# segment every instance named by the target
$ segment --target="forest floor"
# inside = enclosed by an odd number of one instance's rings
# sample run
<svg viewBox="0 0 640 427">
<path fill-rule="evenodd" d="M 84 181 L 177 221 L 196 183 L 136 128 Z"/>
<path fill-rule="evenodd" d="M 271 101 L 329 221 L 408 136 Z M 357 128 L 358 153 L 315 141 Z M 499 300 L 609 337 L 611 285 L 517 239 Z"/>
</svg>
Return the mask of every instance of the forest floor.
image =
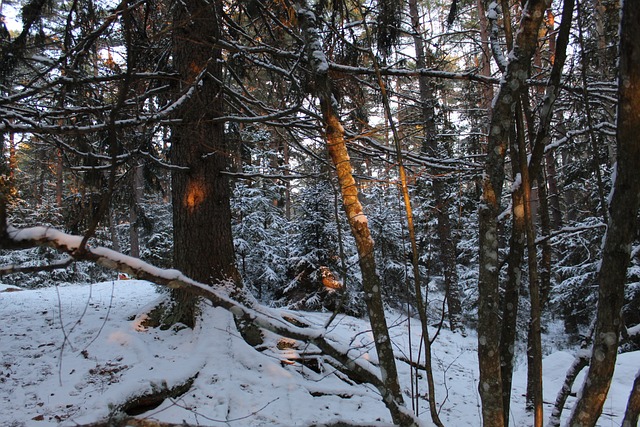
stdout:
<svg viewBox="0 0 640 427">
<path fill-rule="evenodd" d="M 33 290 L 7 291 L 10 286 L 0 285 L 0 426 L 74 426 L 108 418 L 113 412 L 135 396 L 168 390 L 192 381 L 189 391 L 176 398 L 166 398 L 160 405 L 136 417 L 205 426 L 306 426 L 342 420 L 369 426 L 390 425 L 390 417 L 376 390 L 370 386 L 351 382 L 326 363 L 302 365 L 293 361 L 308 349 L 267 334 L 263 352 L 249 346 L 238 333 L 231 315 L 223 309 L 206 307 L 197 329 L 160 329 L 143 327 L 144 315 L 166 297 L 148 282 L 131 280 L 84 285 L 70 285 Z M 476 340 L 473 333 L 466 337 L 442 329 L 433 347 L 434 373 L 437 389 L 436 397 L 442 420 L 446 426 L 480 426 Z M 619 426 L 633 380 L 640 365 L 640 352 L 620 354 L 611 390 L 598 426 Z M 328 329 L 326 338 L 354 349 L 351 354 L 376 362 L 367 321 L 339 315 Z M 570 352 L 558 350 L 550 346 L 544 362 L 544 395 L 547 415 L 573 358 Z M 419 343 L 419 323 L 412 321 L 410 334 L 406 316 L 391 311 L 388 318 L 398 358 L 409 359 L 409 338 L 415 360 Z M 531 416 L 524 409 L 526 365 L 521 354 L 513 383 L 512 426 L 531 426 Z M 294 312 L 296 316 L 313 325 L 321 326 L 331 315 L 326 313 Z M 419 386 L 421 419 L 430 426 L 425 381 L 422 377 Z M 408 364 L 398 360 L 398 370 L 410 403 L 410 371 Z M 580 387 L 584 373 L 577 380 L 574 391 Z M 576 397 L 569 397 L 569 408 Z"/>
</svg>

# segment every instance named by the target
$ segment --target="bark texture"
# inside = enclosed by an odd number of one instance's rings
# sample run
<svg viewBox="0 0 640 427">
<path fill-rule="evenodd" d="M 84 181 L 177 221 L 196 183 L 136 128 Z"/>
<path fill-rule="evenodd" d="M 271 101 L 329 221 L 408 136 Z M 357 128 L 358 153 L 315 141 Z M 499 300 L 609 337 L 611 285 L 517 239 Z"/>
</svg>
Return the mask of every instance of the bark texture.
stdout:
<svg viewBox="0 0 640 427">
<path fill-rule="evenodd" d="M 516 35 L 514 46 L 509 55 L 510 60 L 498 92 L 494 100 L 489 132 L 485 173 L 482 184 L 482 193 L 479 211 L 479 263 L 478 352 L 480 373 L 479 390 L 482 402 L 483 426 L 504 426 L 502 386 L 500 356 L 500 329 L 498 279 L 499 275 L 497 220 L 500 211 L 500 202 L 502 195 L 504 176 L 504 160 L 510 133 L 516 102 L 525 87 L 530 62 L 536 48 L 538 32 L 545 10 L 551 5 L 549 0 L 532 0 L 525 4 Z"/>
<path fill-rule="evenodd" d="M 609 221 L 604 246 L 602 264 L 598 274 L 599 288 L 599 296 L 594 339 L 589 370 L 579 399 L 569 421 L 571 427 L 594 426 L 600 415 L 608 392 L 616 361 L 621 323 L 621 311 L 624 300 L 624 289 L 632 242 L 636 235 L 636 219 L 640 198 L 640 180 L 638 176 L 640 165 L 640 144 L 637 139 L 640 133 L 640 48 L 636 41 L 640 39 L 640 1 L 624 1 L 621 25 L 618 94 L 617 139 L 618 153 L 614 188 L 609 209 Z"/>
<path fill-rule="evenodd" d="M 525 237 L 524 200 L 522 186 L 514 190 L 511 196 L 512 202 L 512 227 L 507 258 L 507 278 L 504 284 L 502 307 L 502 319 L 500 343 L 500 356 L 502 381 L 503 409 L 506 427 L 509 423 L 508 415 L 510 410 L 511 393 L 515 351 L 515 344 L 517 332 L 517 321 L 520 289 L 522 284 L 522 265 L 525 249 Z M 517 161 L 514 157 L 511 164 L 518 165 Z"/>
<path fill-rule="evenodd" d="M 222 172 L 226 170 L 230 153 L 225 142 L 223 121 L 215 120 L 222 115 L 223 105 L 220 87 L 210 76 L 220 76 L 221 51 L 212 44 L 219 38 L 218 8 L 222 6 L 220 1 L 186 0 L 175 4 L 174 27 L 174 64 L 181 77 L 179 93 L 183 94 L 187 88 L 194 87 L 195 91 L 180 113 L 181 122 L 173 128 L 171 159 L 174 164 L 188 167 L 188 170 L 173 170 L 172 177 L 174 244 L 174 266 L 195 280 L 205 283 L 213 283 L 227 279 L 240 283 L 234 260 L 234 250 L 231 229 L 230 191 L 227 178 Z M 192 296 L 176 290 L 173 295 L 177 303 L 172 321 L 179 321 L 191 326 L 194 322 L 195 302 Z"/>
</svg>

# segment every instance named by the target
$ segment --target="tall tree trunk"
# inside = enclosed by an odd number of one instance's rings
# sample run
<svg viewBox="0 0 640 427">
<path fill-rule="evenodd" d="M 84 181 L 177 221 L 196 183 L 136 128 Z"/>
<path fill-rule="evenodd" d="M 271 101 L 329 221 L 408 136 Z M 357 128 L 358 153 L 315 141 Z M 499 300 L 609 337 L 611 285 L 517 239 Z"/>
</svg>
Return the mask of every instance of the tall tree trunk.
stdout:
<svg viewBox="0 0 640 427">
<path fill-rule="evenodd" d="M 111 238 L 112 246 L 113 250 L 117 252 L 121 252 L 121 249 L 117 230 L 117 226 L 114 209 L 109 209 L 108 216 L 109 231 Z"/>
<path fill-rule="evenodd" d="M 559 229 L 562 225 L 562 213 L 560 203 L 560 196 L 558 190 L 556 164 L 554 151 L 551 150 L 545 153 L 546 179 L 545 179 L 548 190 L 549 201 L 544 203 L 549 203 L 549 209 L 547 209 L 547 215 L 550 208 L 553 221 L 552 225 L 554 230 Z M 555 25 L 555 17 L 552 10 L 548 8 L 547 13 L 547 36 L 549 40 L 549 55 L 548 59 L 551 64 L 555 65 L 556 60 L 557 40 Z M 566 45 L 562 46 L 563 39 L 561 42 L 561 50 L 564 49 L 561 53 L 562 57 L 560 59 L 564 62 L 566 54 Z M 561 25 L 570 27 L 570 23 L 567 23 L 563 20 Z M 539 180 L 539 186 L 543 185 L 541 180 Z M 566 3 L 564 9 L 566 9 Z"/>
<path fill-rule="evenodd" d="M 484 176 L 482 184 L 483 190 L 479 210 L 479 279 L 478 324 L 478 353 L 480 373 L 479 390 L 482 401 L 482 412 L 484 427 L 503 426 L 504 422 L 500 353 L 500 329 L 498 280 L 499 274 L 497 217 L 500 213 L 500 207 L 504 178 L 504 160 L 516 101 L 526 86 L 529 64 L 536 48 L 538 32 L 545 10 L 550 4 L 550 0 L 531 0 L 525 4 L 513 48 L 509 55 L 510 60 L 507 65 L 505 74 L 495 99 L 490 126 Z"/>
<path fill-rule="evenodd" d="M 441 249 L 441 260 L 443 264 L 444 282 L 449 314 L 450 327 L 453 332 L 460 328 L 461 309 L 460 292 L 458 280 L 456 260 L 456 244 L 452 234 L 452 229 L 449 214 L 449 199 L 446 195 L 445 183 L 439 178 L 433 178 L 433 195 L 436 202 L 437 233 Z M 425 133 L 422 150 L 431 156 L 437 157 L 437 148 L 435 114 L 435 101 L 434 88 L 426 76 L 418 76 L 420 99 L 422 106 L 422 119 Z M 423 32 L 416 0 L 409 0 L 409 9 L 413 32 L 414 47 L 416 52 L 416 67 L 420 69 L 427 67 L 427 54 L 422 37 Z"/>
<path fill-rule="evenodd" d="M 584 4 L 578 2 L 577 12 L 578 38 L 581 55 L 581 67 L 580 74 L 582 85 L 582 92 L 583 102 L 587 125 L 587 135 L 589 140 L 591 151 L 591 162 L 594 174 L 596 178 L 598 200 L 599 202 L 596 210 L 601 214 L 605 223 L 608 223 L 607 201 L 606 201 L 604 184 L 602 176 L 601 166 L 602 162 L 600 157 L 599 144 L 599 139 L 594 128 L 595 124 L 588 92 L 588 80 L 587 76 L 589 71 L 590 58 L 584 38 L 584 32 L 583 27 L 585 23 L 584 10 Z"/>
<path fill-rule="evenodd" d="M 225 142 L 224 123 L 215 120 L 223 113 L 223 101 L 218 83 L 210 76 L 221 76 L 221 51 L 213 45 L 219 34 L 219 13 L 222 1 L 186 0 L 175 4 L 173 37 L 174 41 L 174 65 L 180 76 L 180 93 L 188 89 L 195 91 L 179 115 L 181 122 L 173 127 L 172 138 L 171 159 L 174 164 L 187 167 L 189 170 L 172 170 L 173 223 L 174 229 L 174 266 L 196 281 L 212 284 L 224 280 L 230 280 L 240 287 L 240 278 L 235 266 L 231 227 L 230 192 L 227 177 L 223 173 L 227 168 L 229 153 Z M 169 321 L 177 321 L 194 326 L 196 302 L 193 297 L 182 291 L 173 291 L 176 306 Z"/>
<path fill-rule="evenodd" d="M 137 163 L 133 168 L 131 179 L 132 193 L 131 203 L 129 215 L 129 221 L 130 225 L 129 229 L 130 245 L 130 256 L 138 258 L 140 255 L 140 249 L 138 219 L 138 211 L 141 205 L 144 189 L 143 165 Z"/>
<path fill-rule="evenodd" d="M 412 255 L 412 264 L 414 279 L 414 288 L 416 307 L 419 314 L 422 331 L 422 340 L 425 351 L 425 364 L 429 397 L 429 405 L 431 418 L 436 426 L 443 427 L 442 421 L 440 420 L 436 404 L 435 386 L 433 376 L 431 342 L 428 326 L 428 319 L 425 300 L 422 295 L 422 283 L 419 264 L 419 253 L 406 171 L 399 133 L 395 124 L 386 87 L 380 72 L 380 68 L 374 53 L 370 51 L 377 77 L 386 116 L 394 143 L 400 182 L 400 189 L 407 219 L 407 227 Z M 425 141 L 435 137 L 434 107 L 433 109 L 434 100 L 431 92 L 427 89 L 425 80 L 420 78 L 421 100 L 423 104 L 423 117 L 425 121 L 425 129 L 429 129 L 433 132 L 426 131 Z M 418 41 L 417 47 L 422 48 L 416 1 L 410 0 L 409 6 L 413 24 L 417 34 L 413 39 Z M 425 66 L 424 51 L 420 50 L 417 54 L 417 65 L 420 69 Z M 424 98 L 427 93 L 432 96 L 428 99 Z M 432 114 L 424 114 L 428 112 Z"/>
<path fill-rule="evenodd" d="M 573 427 L 594 425 L 599 417 L 609 388 L 616 361 L 621 323 L 621 311 L 624 300 L 624 290 L 627 268 L 630 258 L 631 244 L 636 235 L 636 218 L 640 201 L 640 179 L 638 172 L 640 165 L 640 145 L 637 140 L 640 133 L 640 80 L 640 49 L 636 41 L 640 39 L 640 1 L 624 1 L 621 20 L 617 125 L 617 153 L 616 176 L 609 211 L 609 221 L 604 246 L 602 263 L 598 273 L 599 295 L 594 339 L 589 370 L 578 401 L 570 418 L 569 425 Z"/>
<path fill-rule="evenodd" d="M 535 420 L 538 425 L 542 422 L 541 403 L 541 346 L 539 336 L 539 313 L 544 305 L 548 291 L 550 259 L 550 248 L 547 241 L 543 249 L 542 270 L 539 278 L 537 267 L 537 254 L 534 236 L 533 216 L 531 206 L 531 191 L 534 178 L 541 175 L 541 164 L 545 147 L 550 137 L 550 126 L 554 102 L 558 94 L 561 71 L 565 61 L 573 8 L 573 0 L 566 0 L 563 10 L 563 18 L 558 37 L 557 60 L 554 61 L 547 87 L 542 98 L 541 118 L 535 137 L 532 136 L 534 127 L 533 116 L 526 105 L 527 97 L 516 112 L 516 131 L 511 144 L 511 160 L 515 180 L 519 174 L 519 183 L 512 194 L 512 210 L 513 214 L 512 233 L 508 258 L 508 269 L 503 298 L 503 320 L 500 346 L 501 350 L 503 397 L 505 425 L 508 425 L 513 367 L 513 350 L 515 342 L 518 299 L 522 270 L 522 262 L 526 243 L 529 266 L 529 279 L 532 308 L 532 315 L 528 335 L 528 361 L 528 396 L 536 395 L 537 402 Z M 532 154 L 528 165 L 525 143 L 525 129 L 523 121 L 523 109 L 529 131 L 529 140 Z M 546 198 L 545 183 L 541 180 L 538 186 L 541 195 Z M 547 218 L 543 216 L 543 227 L 549 227 Z M 547 205 L 546 199 L 542 202 L 544 216 Z M 541 279 L 544 283 L 538 284 Z"/>
<path fill-rule="evenodd" d="M 530 312 L 527 353 L 528 364 L 527 387 L 527 394 L 533 406 L 534 412 L 534 427 L 542 427 L 543 420 L 542 365 L 541 328 L 540 324 L 542 309 L 541 310 L 537 257 L 537 250 L 535 240 L 535 231 L 531 206 L 532 181 L 529 175 L 529 167 L 524 135 L 518 137 L 519 145 L 518 149 L 521 178 L 521 185 L 523 189 L 523 211 L 526 233 L 526 240 L 529 282 Z"/>
<path fill-rule="evenodd" d="M 55 158 L 56 184 L 56 205 L 58 208 L 62 208 L 63 198 L 64 185 L 63 164 L 63 154 L 61 149 L 58 149 L 54 152 L 56 153 Z"/>
<path fill-rule="evenodd" d="M 365 299 L 379 361 L 382 381 L 386 389 L 383 393 L 382 397 L 392 416 L 394 423 L 405 426 L 417 425 L 417 421 L 405 408 L 396 368 L 392 345 L 384 313 L 379 277 L 377 273 L 374 254 L 374 246 L 367 220 L 358 197 L 358 189 L 352 173 L 352 167 L 345 140 L 345 132 L 339 118 L 335 99 L 332 95 L 331 86 L 326 59 L 322 46 L 316 14 L 303 1 L 299 1 L 297 7 L 298 22 L 302 30 L 307 47 L 309 62 L 315 81 L 315 89 L 319 100 L 325 132 L 327 150 L 336 169 L 343 205 L 357 249 Z"/>
<path fill-rule="evenodd" d="M 520 178 L 511 195 L 512 211 L 512 227 L 507 258 L 507 276 L 502 297 L 502 320 L 500 340 L 500 354 L 504 423 L 505 427 L 509 425 L 509 419 L 515 351 L 515 343 L 517 335 L 517 322 L 520 292 L 522 284 L 523 264 L 526 240 L 526 228 L 524 210 L 524 187 Z M 515 182 L 520 174 L 519 147 L 517 140 L 524 137 L 523 132 L 522 113 L 519 107 L 515 117 L 517 124 L 509 139 L 510 147 L 509 151 L 512 168 L 512 176 Z"/>
</svg>

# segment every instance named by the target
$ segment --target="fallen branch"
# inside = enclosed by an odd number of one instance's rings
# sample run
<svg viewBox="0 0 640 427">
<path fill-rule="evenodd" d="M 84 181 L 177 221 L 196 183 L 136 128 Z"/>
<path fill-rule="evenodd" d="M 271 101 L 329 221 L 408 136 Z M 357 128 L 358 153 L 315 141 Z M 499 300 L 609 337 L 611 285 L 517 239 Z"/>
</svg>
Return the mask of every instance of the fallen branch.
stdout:
<svg viewBox="0 0 640 427">
<path fill-rule="evenodd" d="M 578 353 L 575 358 L 573 363 L 566 373 L 565 380 L 561 389 L 558 393 L 551 415 L 548 422 L 547 427 L 560 427 L 560 419 L 567 399 L 571 392 L 575 380 L 580 372 L 589 365 L 590 353 L 586 350 L 582 349 Z"/>
<path fill-rule="evenodd" d="M 212 286 L 194 281 L 176 269 L 162 269 L 135 258 L 104 247 L 83 246 L 80 251 L 82 236 L 74 236 L 50 227 L 15 228 L 7 225 L 5 233 L 0 234 L 0 249 L 21 249 L 39 246 L 46 246 L 67 254 L 76 261 L 91 261 L 106 268 L 128 274 L 133 277 L 151 282 L 172 289 L 181 289 L 210 301 L 215 306 L 225 308 L 241 321 L 245 321 L 282 336 L 312 344 L 342 365 L 341 370 L 374 386 L 383 397 L 391 394 L 375 371 L 375 367 L 362 358 L 354 359 L 349 354 L 351 350 L 348 346 L 339 346 L 325 340 L 326 329 L 298 327 L 287 320 L 285 315 L 258 304 L 252 296 L 245 291 L 240 295 L 235 287 L 223 282 Z M 412 418 L 412 415 L 405 407 L 397 405 L 392 399 L 383 399 L 389 410 L 396 413 L 403 413 Z M 419 425 L 419 420 L 415 419 L 415 425 Z M 235 291 L 234 298 L 229 295 Z M 242 303 L 236 299 L 243 299 Z"/>
</svg>

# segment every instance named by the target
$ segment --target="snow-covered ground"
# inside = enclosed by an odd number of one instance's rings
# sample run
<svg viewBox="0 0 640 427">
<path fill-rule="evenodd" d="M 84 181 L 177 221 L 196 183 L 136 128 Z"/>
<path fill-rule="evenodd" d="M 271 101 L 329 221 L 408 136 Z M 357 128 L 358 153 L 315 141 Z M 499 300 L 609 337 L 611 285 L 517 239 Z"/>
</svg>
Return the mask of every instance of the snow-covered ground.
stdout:
<svg viewBox="0 0 640 427">
<path fill-rule="evenodd" d="M 342 420 L 369 425 L 389 425 L 390 418 L 375 388 L 343 379 L 326 363 L 318 373 L 308 367 L 288 362 L 287 356 L 295 352 L 286 341 L 259 353 L 238 335 L 232 318 L 226 310 L 209 307 L 204 310 L 203 318 L 196 330 L 172 330 L 145 329 L 141 324 L 142 316 L 164 298 L 152 284 L 130 280 L 81 286 L 77 285 L 10 292 L 0 284 L 0 426 L 72 426 L 107 418 L 111 411 L 131 397 L 180 384 L 195 376 L 190 391 L 176 399 L 167 399 L 158 407 L 138 416 L 176 423 L 185 422 L 197 425 L 272 426 L 303 426 Z M 465 337 L 442 330 L 433 348 L 434 372 L 441 418 L 446 426 L 481 426 L 474 336 Z M 640 352 L 620 355 L 614 380 L 599 425 L 603 427 L 620 424 L 632 382 L 640 364 Z M 361 357 L 376 361 L 366 321 L 340 315 L 329 328 L 327 338 L 361 350 Z M 553 402 L 573 357 L 569 352 L 555 352 L 546 357 L 544 372 L 545 401 Z M 521 360 L 514 378 L 512 426 L 531 426 L 531 417 L 524 410 L 526 367 Z M 389 313 L 389 320 L 397 354 L 408 359 L 409 337 L 407 322 L 400 314 Z M 307 321 L 320 327 L 330 315 L 319 313 L 295 313 Z M 409 401 L 410 379 L 408 364 L 398 361 L 398 367 Z M 414 360 L 419 346 L 419 324 L 413 321 L 411 335 Z M 429 426 L 428 401 L 420 398 L 421 417 Z M 425 396 L 426 380 L 420 380 L 420 395 Z M 584 373 L 578 378 L 575 389 L 581 384 Z"/>
</svg>

